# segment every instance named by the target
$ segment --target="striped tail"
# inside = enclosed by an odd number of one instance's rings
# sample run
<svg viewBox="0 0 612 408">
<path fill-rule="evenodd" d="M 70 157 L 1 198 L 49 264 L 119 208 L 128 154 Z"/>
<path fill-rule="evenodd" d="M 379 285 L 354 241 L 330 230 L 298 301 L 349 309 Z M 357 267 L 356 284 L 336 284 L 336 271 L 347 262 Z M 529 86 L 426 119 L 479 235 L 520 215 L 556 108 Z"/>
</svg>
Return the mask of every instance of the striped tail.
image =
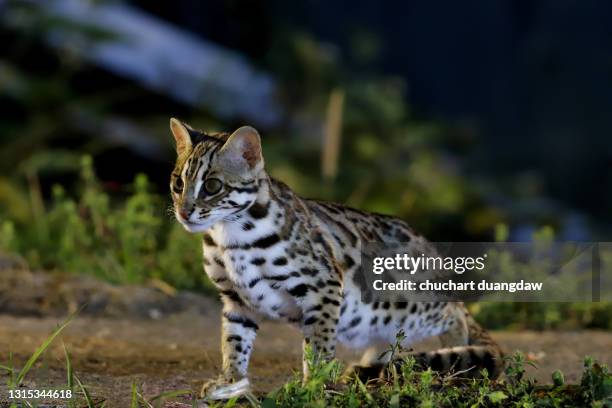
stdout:
<svg viewBox="0 0 612 408">
<path fill-rule="evenodd" d="M 504 357 L 502 351 L 496 344 L 488 345 L 475 345 L 458 346 L 438 349 L 433 351 L 407 354 L 414 358 L 419 368 L 426 369 L 430 366 L 432 370 L 447 374 L 456 374 L 460 377 L 467 378 L 477 378 L 482 376 L 482 369 L 486 370 L 490 379 L 495 379 L 501 374 L 504 368 Z M 352 365 L 345 375 L 350 376 L 358 376 L 364 383 L 371 379 L 384 377 L 389 363 L 380 362 L 367 365 Z M 401 365 L 405 362 L 404 358 L 398 356 L 392 363 L 401 371 Z"/>
<path fill-rule="evenodd" d="M 460 323 L 451 332 L 445 333 L 441 338 L 443 348 L 425 352 L 407 354 L 415 359 L 418 366 L 424 369 L 430 368 L 436 371 L 449 374 L 456 373 L 460 377 L 474 378 L 481 377 L 482 370 L 486 370 L 490 379 L 496 378 L 502 373 L 505 364 L 504 355 L 500 347 L 492 338 L 489 333 L 480 326 L 467 311 L 463 304 L 454 304 L 455 315 Z M 350 366 L 346 373 L 348 377 L 356 375 L 363 381 L 384 376 L 389 363 L 380 361 L 376 361 L 365 364 Z M 393 363 L 399 370 L 404 361 L 406 354 L 395 357 Z M 454 346 L 451 344 L 464 344 Z"/>
<path fill-rule="evenodd" d="M 488 378 L 495 378 L 499 376 L 503 370 L 504 365 L 503 360 L 503 355 L 499 349 L 481 345 L 466 345 L 440 349 L 433 351 L 413 354 L 417 364 L 425 368 L 430 367 L 432 370 L 447 373 L 456 373 L 461 372 L 461 376 L 472 378 L 481 376 L 481 370 L 485 369 L 488 373 Z M 397 360 L 394 364 L 401 364 L 401 360 Z"/>
<path fill-rule="evenodd" d="M 492 379 L 498 377 L 502 372 L 504 368 L 504 355 L 500 347 L 492 338 L 489 333 L 482 328 L 469 314 L 465 315 L 468 331 L 468 345 L 443 348 L 427 352 L 417 353 L 412 354 L 418 364 L 425 368 L 429 367 L 433 370 L 448 373 L 456 373 L 461 372 L 461 376 L 473 378 L 481 376 L 481 372 L 484 368 L 488 373 L 488 377 Z"/>
</svg>

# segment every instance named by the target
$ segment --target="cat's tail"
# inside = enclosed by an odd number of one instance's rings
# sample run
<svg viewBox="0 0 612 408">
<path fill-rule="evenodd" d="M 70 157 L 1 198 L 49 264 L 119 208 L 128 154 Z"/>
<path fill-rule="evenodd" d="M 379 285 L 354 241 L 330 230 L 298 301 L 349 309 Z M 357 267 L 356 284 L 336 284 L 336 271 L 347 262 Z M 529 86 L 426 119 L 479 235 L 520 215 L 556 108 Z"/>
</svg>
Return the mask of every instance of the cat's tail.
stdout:
<svg viewBox="0 0 612 408">
<path fill-rule="evenodd" d="M 416 361 L 421 367 L 425 368 L 429 367 L 433 370 L 446 373 L 456 373 L 463 377 L 481 377 L 482 370 L 486 370 L 489 378 L 495 378 L 499 376 L 504 369 L 503 355 L 499 349 L 481 345 L 468 345 L 440 349 L 433 351 L 412 354 Z M 403 364 L 405 360 L 395 360 L 396 365 Z"/>
<path fill-rule="evenodd" d="M 416 369 L 423 370 L 430 368 L 443 374 L 454 375 L 461 378 L 482 378 L 483 369 L 487 371 L 488 378 L 495 379 L 504 371 L 504 357 L 499 347 L 492 347 L 488 345 L 465 345 L 438 349 L 426 352 L 405 354 L 394 359 L 393 363 L 400 373 L 407 357 L 413 357 L 417 365 Z M 390 363 L 377 362 L 366 365 L 351 365 L 345 374 L 348 377 L 357 376 L 364 382 L 374 378 L 384 378 Z"/>
<path fill-rule="evenodd" d="M 497 378 L 502 372 L 505 365 L 504 354 L 500 347 L 492 338 L 489 333 L 485 330 L 474 320 L 472 316 L 466 313 L 465 315 L 465 321 L 468 331 L 468 344 L 464 345 L 443 348 L 427 352 L 415 353 L 411 354 L 415 359 L 418 364 L 425 368 L 429 367 L 433 370 L 441 372 L 454 373 L 458 373 L 464 377 L 480 377 L 482 370 L 487 370 L 489 378 Z M 401 363 L 397 360 L 396 364 Z"/>
</svg>

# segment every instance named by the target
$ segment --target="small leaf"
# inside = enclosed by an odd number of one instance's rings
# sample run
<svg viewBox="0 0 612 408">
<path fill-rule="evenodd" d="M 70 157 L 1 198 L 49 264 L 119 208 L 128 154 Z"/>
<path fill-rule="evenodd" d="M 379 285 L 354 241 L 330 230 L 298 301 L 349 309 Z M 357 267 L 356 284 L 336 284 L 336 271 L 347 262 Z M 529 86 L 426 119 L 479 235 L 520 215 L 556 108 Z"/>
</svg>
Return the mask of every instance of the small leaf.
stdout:
<svg viewBox="0 0 612 408">
<path fill-rule="evenodd" d="M 500 391 L 495 391 L 488 394 L 487 395 L 487 396 L 491 402 L 495 404 L 499 403 L 505 399 L 508 398 L 506 394 L 504 392 Z"/>
<path fill-rule="evenodd" d="M 389 402 L 389 406 L 392 407 L 400 407 L 400 394 L 393 394 L 390 399 Z"/>
<path fill-rule="evenodd" d="M 565 381 L 563 373 L 559 370 L 555 370 L 552 375 L 553 384 L 557 387 L 560 387 L 564 385 Z"/>
<path fill-rule="evenodd" d="M 276 406 L 276 404 L 275 399 L 270 396 L 266 396 L 261 403 L 261 407 L 264 408 L 275 408 Z"/>
</svg>

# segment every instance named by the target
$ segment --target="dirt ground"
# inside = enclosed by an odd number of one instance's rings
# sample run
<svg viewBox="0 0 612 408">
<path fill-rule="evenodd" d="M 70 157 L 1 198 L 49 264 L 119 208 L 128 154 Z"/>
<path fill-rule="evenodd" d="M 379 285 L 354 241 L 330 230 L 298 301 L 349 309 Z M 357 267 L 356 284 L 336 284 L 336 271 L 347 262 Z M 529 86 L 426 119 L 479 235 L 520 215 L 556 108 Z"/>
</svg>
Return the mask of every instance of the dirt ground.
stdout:
<svg viewBox="0 0 612 408">
<path fill-rule="evenodd" d="M 108 407 L 128 407 L 131 385 L 134 381 L 141 386 L 145 396 L 152 396 L 164 391 L 182 389 L 198 390 L 204 380 L 214 377 L 218 373 L 220 362 L 218 309 L 212 306 L 203 316 L 199 313 L 185 313 L 155 320 L 142 320 L 107 318 L 76 318 L 65 331 L 60 341 L 56 341 L 25 382 L 29 388 L 62 388 L 65 383 L 65 365 L 61 341 L 65 343 L 71 356 L 74 370 L 88 388 L 94 398 L 106 399 Z M 590 355 L 607 364 L 612 364 L 612 333 L 592 331 L 575 332 L 522 332 L 518 333 L 498 332 L 493 334 L 507 351 L 522 350 L 537 359 L 539 368 L 530 370 L 530 374 L 543 383 L 549 382 L 550 374 L 556 369 L 563 370 L 568 381 L 579 381 L 584 355 Z M 259 333 L 252 361 L 252 376 L 256 393 L 268 392 L 289 379 L 300 366 L 300 334 L 294 329 L 286 325 L 264 323 Z M 0 317 L 0 362 L 8 361 L 8 351 L 12 352 L 16 367 L 21 365 L 62 319 L 55 317 L 16 317 L 4 315 Z M 355 356 L 344 350 L 341 357 L 349 359 Z"/>
<path fill-rule="evenodd" d="M 219 372 L 221 358 L 219 350 L 220 326 L 220 305 L 214 298 L 187 292 L 176 292 L 156 281 L 142 286 L 114 286 L 84 275 L 71 275 L 30 270 L 20 259 L 3 257 L 0 253 L 0 364 L 6 365 L 12 353 L 14 367 L 21 367 L 36 349 L 65 318 L 68 313 L 87 305 L 54 342 L 26 378 L 25 389 L 65 389 L 67 381 L 62 341 L 66 345 L 75 371 L 96 401 L 106 400 L 108 407 L 130 407 L 131 383 L 136 383 L 147 398 L 165 391 L 189 389 L 198 392 L 204 380 L 216 377 Z M 581 331 L 577 332 L 495 332 L 494 336 L 507 352 L 521 350 L 539 363 L 539 369 L 529 369 L 529 373 L 542 383 L 549 383 L 551 373 L 556 369 L 562 369 L 568 382 L 579 381 L 584 356 L 589 355 L 612 366 L 612 332 Z M 255 392 L 260 395 L 276 388 L 301 369 L 301 337 L 297 330 L 285 324 L 263 323 L 259 332 L 251 364 L 251 377 Z M 0 378 L 0 407 L 8 407 L 6 378 Z M 357 353 L 340 350 L 339 357 L 347 361 L 357 360 Z M 415 350 L 439 347 L 437 343 L 416 346 Z M 58 406 L 65 406 L 65 402 L 58 401 Z M 173 404 L 186 407 L 191 404 Z"/>
</svg>

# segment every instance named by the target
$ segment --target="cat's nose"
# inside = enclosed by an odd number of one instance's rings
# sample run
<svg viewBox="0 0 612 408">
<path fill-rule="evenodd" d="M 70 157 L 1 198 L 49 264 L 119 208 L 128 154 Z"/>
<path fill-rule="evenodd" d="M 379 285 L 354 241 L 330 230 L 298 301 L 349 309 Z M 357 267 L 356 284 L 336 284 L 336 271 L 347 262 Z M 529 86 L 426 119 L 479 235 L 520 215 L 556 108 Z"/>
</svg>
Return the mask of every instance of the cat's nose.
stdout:
<svg viewBox="0 0 612 408">
<path fill-rule="evenodd" d="M 190 215 L 189 211 L 182 209 L 183 210 L 179 210 L 179 214 L 182 219 L 187 220 L 189 219 Z"/>
</svg>

